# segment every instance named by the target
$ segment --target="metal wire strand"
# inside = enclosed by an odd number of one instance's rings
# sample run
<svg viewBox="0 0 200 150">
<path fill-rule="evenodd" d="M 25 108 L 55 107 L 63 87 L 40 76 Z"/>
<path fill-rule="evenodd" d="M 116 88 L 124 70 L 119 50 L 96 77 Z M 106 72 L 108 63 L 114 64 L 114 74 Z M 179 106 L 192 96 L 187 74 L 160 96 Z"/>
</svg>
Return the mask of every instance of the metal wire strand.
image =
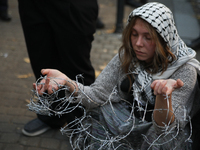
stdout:
<svg viewBox="0 0 200 150">
<path fill-rule="evenodd" d="M 75 91 L 71 93 L 69 91 L 69 87 L 65 85 L 61 85 L 56 82 L 56 80 L 63 80 L 65 79 L 50 78 L 50 83 L 55 85 L 59 87 L 58 91 L 54 89 L 52 95 L 45 92 L 41 95 L 36 90 L 32 90 L 32 96 L 28 105 L 29 110 L 36 112 L 38 114 L 47 115 L 49 116 L 56 115 L 60 116 L 64 114 L 72 112 L 75 108 L 81 108 L 84 112 L 82 117 L 77 118 L 73 121 L 68 123 L 65 127 L 61 128 L 61 133 L 69 136 L 70 142 L 73 149 L 81 149 L 87 150 L 92 148 L 96 145 L 99 145 L 98 149 L 111 149 L 116 150 L 125 147 L 128 149 L 133 149 L 130 142 L 125 139 L 132 133 L 136 126 L 134 113 L 135 107 L 134 103 L 139 103 L 134 101 L 133 100 L 133 104 L 132 104 L 125 100 L 120 100 L 126 103 L 128 107 L 132 109 L 130 112 L 130 116 L 124 120 L 124 124 L 128 121 L 132 121 L 132 127 L 125 134 L 121 135 L 114 135 L 109 132 L 106 126 L 97 120 L 90 115 L 86 113 L 89 112 L 81 105 L 83 100 L 79 97 L 80 101 L 74 106 L 69 105 L 74 102 L 77 98 L 74 94 Z M 142 135 L 144 140 L 149 144 L 149 149 L 154 146 L 164 145 L 176 139 L 180 131 L 179 128 L 180 128 L 179 123 L 173 128 L 170 129 L 171 120 L 168 124 L 164 123 L 165 129 L 154 141 L 149 140 L 147 135 Z M 100 127 L 101 127 L 104 137 L 105 138 L 101 138 L 93 134 L 91 130 L 94 123 Z M 186 120 L 186 117 L 190 122 L 190 134 L 186 140 L 186 141 L 190 141 L 191 136 L 192 132 L 192 128 L 190 116 L 185 112 L 187 111 L 185 107 L 180 106 L 176 109 L 183 109 L 184 115 L 183 120 Z M 109 104 L 111 108 L 112 113 L 117 117 L 111 98 L 113 94 L 116 94 L 116 86 L 112 91 L 108 100 L 102 105 Z M 147 110 L 147 104 L 144 108 L 139 105 L 137 107 L 137 111 L 144 111 L 141 122 L 144 123 L 145 116 L 147 112 L 160 111 L 162 109 L 156 110 Z M 83 92 L 85 90 L 78 89 L 81 93 L 85 95 L 91 103 L 97 103 Z M 167 141 L 160 143 L 161 139 L 171 134 L 172 138 Z M 37 90 L 37 86 L 41 85 L 40 81 L 48 77 L 40 77 L 36 82 L 36 88 Z M 82 74 L 76 77 L 76 82 L 78 82 L 78 79 L 82 78 Z M 167 103 L 169 106 L 169 98 L 170 97 L 166 96 Z M 60 98 L 59 93 L 64 93 L 64 96 Z M 71 81 L 67 81 L 75 87 Z M 170 110 L 167 108 L 167 116 Z M 176 116 L 175 114 L 176 110 L 175 110 L 173 115 Z M 92 139 L 92 143 L 87 141 L 91 141 Z"/>
</svg>

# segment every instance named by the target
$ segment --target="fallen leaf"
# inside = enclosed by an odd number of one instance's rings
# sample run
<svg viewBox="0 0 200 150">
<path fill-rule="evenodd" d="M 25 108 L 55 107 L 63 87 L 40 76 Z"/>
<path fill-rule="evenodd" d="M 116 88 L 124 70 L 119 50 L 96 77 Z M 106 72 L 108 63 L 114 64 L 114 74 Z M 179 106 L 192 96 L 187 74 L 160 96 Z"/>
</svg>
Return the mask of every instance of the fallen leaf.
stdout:
<svg viewBox="0 0 200 150">
<path fill-rule="evenodd" d="M 96 70 L 95 71 L 95 77 L 98 77 L 101 72 L 102 71 Z"/>
<path fill-rule="evenodd" d="M 104 65 L 99 66 L 99 67 L 102 71 L 106 66 L 106 64 Z"/>
<path fill-rule="evenodd" d="M 27 63 L 30 63 L 30 59 L 27 57 L 25 59 L 24 57 L 24 61 Z"/>
<path fill-rule="evenodd" d="M 30 100 L 28 99 L 24 100 L 28 103 L 30 103 Z"/>
<path fill-rule="evenodd" d="M 28 78 L 34 75 L 31 73 L 28 74 L 18 75 L 17 74 L 17 78 Z"/>
<path fill-rule="evenodd" d="M 106 30 L 106 33 L 114 33 L 115 29 L 115 28 L 111 29 Z"/>
</svg>

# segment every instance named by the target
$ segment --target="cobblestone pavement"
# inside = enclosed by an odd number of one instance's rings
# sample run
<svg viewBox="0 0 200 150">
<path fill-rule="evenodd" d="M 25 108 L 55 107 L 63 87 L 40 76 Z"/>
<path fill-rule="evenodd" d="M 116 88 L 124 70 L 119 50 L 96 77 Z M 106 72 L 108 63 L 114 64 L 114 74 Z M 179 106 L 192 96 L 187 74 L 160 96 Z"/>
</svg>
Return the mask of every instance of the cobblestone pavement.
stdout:
<svg viewBox="0 0 200 150">
<path fill-rule="evenodd" d="M 36 137 L 27 137 L 22 134 L 21 130 L 26 123 L 36 117 L 35 113 L 27 110 L 27 104 L 31 95 L 32 84 L 35 80 L 29 61 L 26 49 L 26 47 L 19 17 L 18 10 L 18 5 L 17 0 L 9 0 L 9 11 L 12 17 L 12 22 L 4 22 L 0 20 L 0 78 L 1 76 L 0 85 L 0 150 L 71 150 L 70 145 L 66 136 L 61 134 L 59 130 L 51 130 L 44 134 Z M 120 34 L 113 34 L 116 18 L 116 0 L 99 0 L 99 4 L 100 10 L 99 15 L 102 20 L 105 24 L 105 28 L 101 30 L 97 30 L 95 35 L 95 39 L 92 45 L 91 58 L 92 63 L 95 68 L 97 76 L 115 54 L 116 54 L 121 43 L 121 38 Z M 126 6 L 124 16 L 127 16 L 133 8 Z"/>
</svg>

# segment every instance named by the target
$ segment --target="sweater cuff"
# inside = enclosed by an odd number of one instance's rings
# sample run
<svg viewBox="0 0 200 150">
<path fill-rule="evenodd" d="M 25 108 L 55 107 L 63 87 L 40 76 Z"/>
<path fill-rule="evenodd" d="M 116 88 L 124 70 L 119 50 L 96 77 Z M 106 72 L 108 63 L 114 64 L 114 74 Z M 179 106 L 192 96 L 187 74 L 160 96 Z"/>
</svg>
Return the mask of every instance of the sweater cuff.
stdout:
<svg viewBox="0 0 200 150">
<path fill-rule="evenodd" d="M 176 117 L 174 121 L 174 122 L 169 125 L 165 124 L 165 126 L 159 126 L 155 121 L 153 117 L 153 112 L 152 115 L 152 119 L 153 125 L 157 134 L 159 135 L 165 133 L 165 132 L 168 133 L 175 129 L 177 126 L 177 122 Z"/>
<path fill-rule="evenodd" d="M 89 93 L 90 89 L 91 90 L 89 86 L 85 86 L 82 84 L 78 82 L 76 82 L 76 83 L 78 87 L 78 95 L 76 96 L 76 100 L 73 102 L 77 103 L 81 102 L 82 105 L 89 109 L 95 107 L 100 106 L 98 103 L 93 101 L 86 93 Z"/>
</svg>

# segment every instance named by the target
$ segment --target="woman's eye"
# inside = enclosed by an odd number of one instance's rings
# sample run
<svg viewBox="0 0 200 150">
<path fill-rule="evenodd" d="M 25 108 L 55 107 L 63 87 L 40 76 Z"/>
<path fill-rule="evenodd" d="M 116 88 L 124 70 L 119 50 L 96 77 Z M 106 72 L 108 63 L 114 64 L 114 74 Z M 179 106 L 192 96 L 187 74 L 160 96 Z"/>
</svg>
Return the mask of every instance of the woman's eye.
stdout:
<svg viewBox="0 0 200 150">
<path fill-rule="evenodd" d="M 137 36 L 137 33 L 132 33 L 133 36 Z"/>
<path fill-rule="evenodd" d="M 145 39 L 150 40 L 151 40 L 151 37 L 146 36 Z"/>
</svg>

